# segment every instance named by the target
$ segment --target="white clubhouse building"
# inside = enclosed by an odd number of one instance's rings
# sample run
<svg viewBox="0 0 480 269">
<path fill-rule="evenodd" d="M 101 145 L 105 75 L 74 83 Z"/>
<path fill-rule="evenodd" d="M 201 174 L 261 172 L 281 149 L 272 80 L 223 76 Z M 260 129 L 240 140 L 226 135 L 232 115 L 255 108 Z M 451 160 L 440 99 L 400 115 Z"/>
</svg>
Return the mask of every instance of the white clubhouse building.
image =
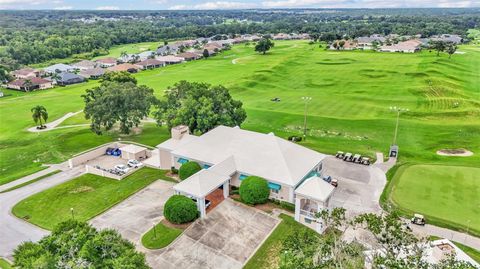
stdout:
<svg viewBox="0 0 480 269">
<path fill-rule="evenodd" d="M 243 130 L 238 127 L 219 126 L 200 136 L 191 135 L 187 126 L 178 126 L 171 129 L 172 137 L 157 146 L 158 152 L 158 165 L 163 169 L 179 168 L 182 164 L 191 161 L 198 162 L 204 169 L 174 186 L 174 192 L 195 198 L 202 218 L 206 215 L 205 197 L 219 188 L 223 188 L 224 197 L 229 196 L 229 185 L 239 187 L 242 180 L 249 176 L 258 176 L 267 180 L 270 191 L 270 198 L 295 204 L 295 219 L 307 225 L 320 232 L 325 228 L 320 221 L 313 214 L 329 206 L 329 200 L 335 188 L 321 178 L 322 164 L 325 155 L 278 137 L 272 133 L 266 134 Z"/>
</svg>

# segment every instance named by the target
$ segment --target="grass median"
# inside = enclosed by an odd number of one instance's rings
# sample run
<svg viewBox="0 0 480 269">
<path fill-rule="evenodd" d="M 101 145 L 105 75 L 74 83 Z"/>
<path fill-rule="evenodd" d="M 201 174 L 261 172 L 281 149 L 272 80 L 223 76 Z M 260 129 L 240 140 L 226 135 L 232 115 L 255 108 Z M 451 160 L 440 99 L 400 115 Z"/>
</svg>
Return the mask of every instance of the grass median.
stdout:
<svg viewBox="0 0 480 269">
<path fill-rule="evenodd" d="M 43 228 L 51 230 L 55 225 L 70 218 L 74 218 L 81 221 L 86 221 L 105 211 L 158 179 L 168 180 L 172 180 L 165 175 L 167 171 L 149 168 L 145 167 L 119 181 L 90 174 L 86 174 L 74 179 L 29 197 L 15 205 L 12 211 L 14 215 L 27 221 Z"/>
<path fill-rule="evenodd" d="M 160 249 L 165 247 L 175 240 L 178 236 L 182 234 L 183 230 L 177 228 L 169 227 L 162 223 L 158 223 L 156 226 L 143 235 L 142 239 L 142 243 L 146 248 L 151 249 Z"/>
</svg>

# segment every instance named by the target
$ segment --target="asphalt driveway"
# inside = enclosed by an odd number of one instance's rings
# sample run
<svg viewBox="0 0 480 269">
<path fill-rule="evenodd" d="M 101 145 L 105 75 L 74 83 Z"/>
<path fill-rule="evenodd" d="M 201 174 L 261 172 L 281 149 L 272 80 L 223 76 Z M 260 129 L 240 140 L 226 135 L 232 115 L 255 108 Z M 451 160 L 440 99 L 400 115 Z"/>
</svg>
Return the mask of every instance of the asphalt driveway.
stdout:
<svg viewBox="0 0 480 269">
<path fill-rule="evenodd" d="M 165 203 L 173 193 L 172 187 L 175 183 L 169 182 L 162 180 L 158 180 L 148 186 L 97 217 L 93 218 L 90 222 L 93 226 L 99 229 L 111 228 L 116 230 L 121 234 L 123 238 L 127 239 L 133 243 L 141 249 L 141 236 L 145 233 L 161 220 L 163 216 L 163 208 Z"/>
<path fill-rule="evenodd" d="M 196 269 L 200 268 L 231 269 L 242 268 L 245 263 L 267 237 L 280 221 L 270 216 L 259 210 L 251 208 L 228 199 L 226 199 L 209 213 L 206 218 L 198 220 L 193 224 L 175 241 L 168 247 L 161 251 L 157 251 L 147 252 L 147 259 L 150 265 L 154 268 Z"/>
<path fill-rule="evenodd" d="M 380 212 L 381 208 L 379 204 L 380 197 L 386 183 L 386 177 L 383 171 L 376 165 L 367 166 L 343 161 L 332 156 L 328 156 L 323 163 L 324 171 L 324 175 L 329 175 L 338 180 L 338 186 L 331 199 L 331 205 L 334 207 L 343 207 L 347 209 L 347 213 L 350 215 L 372 212 Z"/>
<path fill-rule="evenodd" d="M 15 248 L 24 241 L 38 241 L 44 236 L 49 234 L 49 232 L 36 226 L 15 217 L 11 212 L 12 208 L 20 201 L 32 195 L 77 177 L 81 175 L 84 171 L 84 167 L 77 167 L 59 173 L 43 179 L 39 181 L 12 191 L 0 194 L 0 256 L 7 257 L 11 257 Z"/>
</svg>

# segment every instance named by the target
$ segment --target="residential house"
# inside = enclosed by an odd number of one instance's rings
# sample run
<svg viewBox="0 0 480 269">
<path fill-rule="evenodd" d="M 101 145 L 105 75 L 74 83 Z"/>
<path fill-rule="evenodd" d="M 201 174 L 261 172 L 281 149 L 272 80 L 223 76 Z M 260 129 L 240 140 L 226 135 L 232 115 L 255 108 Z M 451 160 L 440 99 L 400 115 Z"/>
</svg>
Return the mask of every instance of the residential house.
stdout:
<svg viewBox="0 0 480 269">
<path fill-rule="evenodd" d="M 134 63 L 139 61 L 139 56 L 136 54 L 125 54 L 127 55 L 123 55 L 118 58 L 117 57 L 117 62 L 122 63 Z"/>
<path fill-rule="evenodd" d="M 107 68 L 107 72 L 120 72 L 125 71 L 131 73 L 136 73 L 140 69 L 138 66 L 128 63 L 123 63 L 121 64 L 120 64 Z"/>
<path fill-rule="evenodd" d="M 334 50 L 353 50 L 357 49 L 358 44 L 355 40 L 337 40 L 333 42 L 329 49 Z M 340 45 L 342 41 L 343 41 L 343 46 Z"/>
<path fill-rule="evenodd" d="M 178 54 L 175 56 L 183 58 L 187 61 L 195 60 L 199 59 L 203 57 L 203 55 L 192 52 L 186 52 Z"/>
<path fill-rule="evenodd" d="M 19 79 L 12 81 L 7 84 L 7 88 L 16 90 L 25 91 L 25 92 L 40 89 L 45 89 L 52 88 L 53 86 L 53 82 L 49 80 L 43 78 L 37 77 L 33 77 L 31 78 L 23 79 Z"/>
<path fill-rule="evenodd" d="M 380 35 L 376 34 L 377 35 L 373 35 L 366 37 L 360 37 L 356 38 L 356 40 L 358 44 L 357 48 L 365 50 L 369 50 L 373 49 L 375 44 L 378 46 L 383 44 L 386 40 L 386 38 Z"/>
<path fill-rule="evenodd" d="M 147 59 L 154 58 L 156 56 L 156 52 L 154 51 L 145 51 L 143 52 L 142 52 L 138 54 L 136 55 L 138 55 L 138 59 L 139 61 L 143 61 Z"/>
<path fill-rule="evenodd" d="M 290 40 L 291 38 L 292 37 L 288 34 L 283 33 L 279 33 L 274 35 L 273 35 L 272 39 L 277 40 Z"/>
<path fill-rule="evenodd" d="M 26 79 L 40 76 L 40 70 L 32 69 L 34 68 L 30 68 L 26 67 L 28 68 L 24 68 L 17 70 L 12 71 L 10 74 L 17 79 Z"/>
<path fill-rule="evenodd" d="M 73 73 L 67 72 L 62 72 L 57 75 L 56 81 L 58 85 L 62 85 L 63 86 L 73 84 L 81 83 L 85 81 L 85 79 L 84 77 Z"/>
<path fill-rule="evenodd" d="M 167 56 L 157 56 L 155 59 L 159 61 L 164 62 L 166 64 L 175 64 L 183 62 L 185 60 L 184 58 L 170 55 L 165 55 Z"/>
<path fill-rule="evenodd" d="M 461 249 L 449 240 L 447 239 L 440 239 L 429 242 L 421 244 L 423 245 L 418 245 L 418 247 L 424 249 L 424 252 L 421 259 L 429 264 L 433 267 L 439 264 L 442 260 L 446 259 L 452 255 L 457 261 L 468 263 L 472 266 L 464 268 L 480 268 L 480 264 L 477 262 Z M 386 255 L 385 249 L 375 249 L 371 250 L 365 251 L 365 263 L 364 265 L 366 269 L 370 269 L 373 268 L 373 263 L 375 256 L 382 256 Z M 405 258 L 406 254 L 404 253 L 400 253 L 398 258 L 401 259 Z"/>
<path fill-rule="evenodd" d="M 166 63 L 162 61 L 160 61 L 156 59 L 151 59 L 149 58 L 135 64 L 136 65 L 141 69 L 145 70 L 147 69 L 151 69 L 161 67 L 166 65 Z"/>
<path fill-rule="evenodd" d="M 416 52 L 420 50 L 423 43 L 419 40 L 413 39 L 415 40 L 410 40 L 397 43 L 398 44 L 393 44 L 389 46 L 381 46 L 379 50 L 383 52 L 397 52 L 408 53 L 412 53 Z"/>
<path fill-rule="evenodd" d="M 449 43 L 460 44 L 463 42 L 463 38 L 462 37 L 458 35 L 443 34 L 441 35 L 437 35 L 430 37 L 430 40 L 433 41 L 443 41 Z"/>
<path fill-rule="evenodd" d="M 98 67 L 96 67 L 96 68 L 84 70 L 79 71 L 79 75 L 87 79 L 97 79 L 104 75 L 105 73 L 105 69 Z"/>
<path fill-rule="evenodd" d="M 305 218 L 299 217 L 305 215 L 309 216 L 308 220 L 317 223 L 322 223 L 321 219 L 309 217 L 329 205 L 329 200 L 334 189 L 329 185 L 316 182 L 321 175 L 322 167 L 322 161 L 325 155 L 299 145 L 276 136 L 272 133 L 266 134 L 243 130 L 238 127 L 219 126 L 200 136 L 191 135 L 187 126 L 178 126 L 171 129 L 172 138 L 156 146 L 159 151 L 156 155 L 158 167 L 162 169 L 179 168 L 183 164 L 190 161 L 198 162 L 204 169 L 174 186 L 173 188 L 176 193 L 191 197 L 196 200 L 201 216 L 205 217 L 205 197 L 218 188 L 223 188 L 224 196 L 228 196 L 229 186 L 239 187 L 242 181 L 249 176 L 258 176 L 267 180 L 270 191 L 270 198 L 296 204 L 296 220 L 303 222 Z M 319 194 L 312 194 L 303 190 L 303 189 L 323 188 Z"/>
<path fill-rule="evenodd" d="M 180 48 L 181 47 L 173 44 L 172 45 L 168 44 L 170 45 L 165 45 L 160 47 L 156 50 L 156 54 L 162 56 L 174 54 L 176 54 L 179 52 Z"/>
<path fill-rule="evenodd" d="M 59 63 L 61 64 L 55 64 L 44 68 L 44 70 L 46 73 L 51 75 L 57 73 L 68 72 L 72 72 L 76 70 L 77 69 L 73 66 L 64 64 Z"/>
<path fill-rule="evenodd" d="M 107 57 L 105 58 L 101 58 L 96 60 L 97 63 L 103 68 L 108 68 L 117 65 L 117 60 L 115 58 L 111 57 Z"/>
<path fill-rule="evenodd" d="M 78 70 L 86 70 L 96 68 L 98 64 L 96 62 L 88 60 L 82 60 L 82 61 L 72 64 L 72 66 Z"/>
</svg>

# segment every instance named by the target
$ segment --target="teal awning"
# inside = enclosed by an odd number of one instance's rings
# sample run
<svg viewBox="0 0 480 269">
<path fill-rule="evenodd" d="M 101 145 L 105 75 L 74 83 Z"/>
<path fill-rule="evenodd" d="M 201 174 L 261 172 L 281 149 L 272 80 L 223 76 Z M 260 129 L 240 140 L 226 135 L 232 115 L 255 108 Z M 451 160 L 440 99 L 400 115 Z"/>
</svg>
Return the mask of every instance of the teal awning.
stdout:
<svg viewBox="0 0 480 269">
<path fill-rule="evenodd" d="M 189 160 L 188 159 L 180 158 L 179 158 L 177 162 L 183 164 L 188 162 Z"/>
<path fill-rule="evenodd" d="M 203 165 L 203 169 L 207 169 L 211 167 L 211 165 L 205 164 Z"/>
<path fill-rule="evenodd" d="M 305 178 L 305 179 L 310 178 L 315 176 L 319 176 L 319 173 L 316 171 L 314 170 L 310 172 Z"/>
<path fill-rule="evenodd" d="M 249 176 L 242 174 L 240 174 L 239 179 L 239 180 L 243 180 L 247 178 Z"/>
<path fill-rule="evenodd" d="M 277 191 L 281 189 L 281 185 L 275 183 L 269 182 L 268 183 L 268 187 L 271 189 L 277 190 Z"/>
</svg>

